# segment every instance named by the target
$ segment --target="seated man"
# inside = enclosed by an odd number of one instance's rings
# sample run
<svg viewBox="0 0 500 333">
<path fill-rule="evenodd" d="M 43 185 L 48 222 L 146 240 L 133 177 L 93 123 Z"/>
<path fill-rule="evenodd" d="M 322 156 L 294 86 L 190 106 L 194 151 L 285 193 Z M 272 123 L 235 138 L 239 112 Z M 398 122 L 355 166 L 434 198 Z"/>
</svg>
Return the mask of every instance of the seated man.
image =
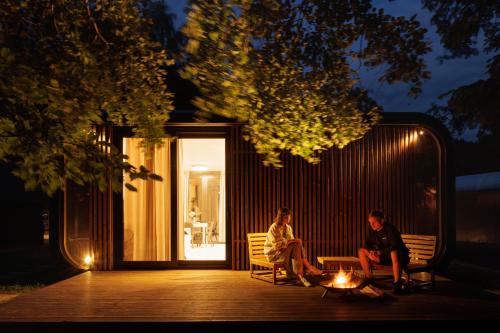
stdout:
<svg viewBox="0 0 500 333">
<path fill-rule="evenodd" d="M 370 261 L 386 266 L 392 266 L 394 278 L 394 292 L 399 293 L 402 291 L 401 280 L 402 269 L 408 265 L 409 261 L 409 251 L 402 240 L 401 235 L 395 226 L 385 221 L 383 212 L 375 210 L 369 213 L 368 220 L 370 225 L 365 242 L 365 247 L 359 249 L 358 253 L 361 265 L 366 277 L 369 281 L 373 281 L 373 275 L 370 269 Z"/>
</svg>

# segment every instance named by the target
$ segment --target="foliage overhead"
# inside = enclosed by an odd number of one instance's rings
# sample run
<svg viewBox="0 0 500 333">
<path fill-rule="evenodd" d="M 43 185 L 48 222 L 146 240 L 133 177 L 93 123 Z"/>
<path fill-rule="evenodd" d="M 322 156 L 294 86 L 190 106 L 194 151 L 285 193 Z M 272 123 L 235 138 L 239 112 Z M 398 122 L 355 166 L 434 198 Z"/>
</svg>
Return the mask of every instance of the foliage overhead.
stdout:
<svg viewBox="0 0 500 333">
<path fill-rule="evenodd" d="M 410 95 L 417 95 L 421 89 L 422 81 L 430 76 L 422 59 L 429 50 L 429 43 L 424 40 L 425 30 L 415 18 L 393 17 L 373 7 L 370 0 L 345 1 L 339 0 L 191 0 L 186 25 L 183 30 L 188 39 L 186 47 L 188 59 L 183 75 L 193 81 L 200 89 L 202 96 L 195 100 L 195 105 L 203 111 L 202 115 L 216 114 L 244 121 L 245 138 L 253 143 L 257 151 L 264 155 L 266 164 L 281 166 L 280 152 L 285 150 L 314 163 L 319 161 L 319 153 L 335 145 L 340 148 L 364 135 L 379 119 L 378 108 L 367 101 L 367 94 L 357 84 L 359 77 L 356 65 L 360 63 L 370 70 L 379 66 L 382 70 L 379 80 L 386 83 L 405 82 L 410 84 Z"/>
<path fill-rule="evenodd" d="M 150 33 L 151 39 L 160 43 L 170 56 L 178 56 L 178 52 L 180 51 L 180 45 L 183 40 L 182 36 L 179 31 L 174 28 L 174 22 L 176 15 L 170 12 L 170 9 L 166 0 L 138 0 L 141 8 L 141 13 L 151 21 L 151 26 Z"/>
<path fill-rule="evenodd" d="M 172 64 L 161 45 L 150 40 L 151 30 L 147 18 L 140 12 L 147 1 L 119 0 L 3 0 L 0 5 L 0 160 L 12 166 L 14 174 L 23 180 L 27 189 L 40 188 L 49 195 L 63 186 L 65 178 L 78 184 L 95 183 L 103 191 L 110 180 L 115 190 L 120 190 L 124 171 L 131 178 L 159 178 L 143 167 L 131 166 L 118 149 L 98 137 L 92 128 L 111 122 L 118 125 L 127 124 L 133 126 L 136 136 L 144 138 L 144 146 L 159 144 L 164 133 L 163 128 L 171 109 L 172 95 L 168 92 L 164 78 L 166 66 Z"/>
<path fill-rule="evenodd" d="M 441 59 L 446 59 L 462 57 L 466 58 L 478 54 L 481 47 L 483 52 L 490 56 L 484 78 L 470 84 L 451 90 L 439 97 L 449 99 L 445 105 L 433 105 L 430 111 L 439 117 L 450 120 L 451 126 L 456 132 L 461 133 L 464 129 L 479 127 L 479 138 L 493 134 L 500 138 L 500 26 L 498 18 L 500 14 L 500 2 L 488 0 L 452 0 L 448 1 L 432 0 L 423 0 L 424 7 L 433 13 L 431 21 L 436 27 L 438 33 L 441 37 L 441 42 L 448 52 Z"/>
</svg>

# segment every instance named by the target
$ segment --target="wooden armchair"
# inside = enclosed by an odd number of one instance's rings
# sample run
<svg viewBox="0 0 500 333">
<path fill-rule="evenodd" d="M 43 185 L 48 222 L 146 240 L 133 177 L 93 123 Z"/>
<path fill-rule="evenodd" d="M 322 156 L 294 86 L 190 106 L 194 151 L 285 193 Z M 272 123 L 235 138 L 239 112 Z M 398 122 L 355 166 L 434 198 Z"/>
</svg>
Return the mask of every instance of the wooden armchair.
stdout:
<svg viewBox="0 0 500 333">
<path fill-rule="evenodd" d="M 251 277 L 275 284 L 279 281 L 286 280 L 286 275 L 282 269 L 284 266 L 282 262 L 269 262 L 264 254 L 264 244 L 268 233 L 248 233 L 247 236 L 249 255 L 250 267 L 250 275 Z M 254 270 L 254 266 L 268 269 L 262 270 Z"/>
</svg>

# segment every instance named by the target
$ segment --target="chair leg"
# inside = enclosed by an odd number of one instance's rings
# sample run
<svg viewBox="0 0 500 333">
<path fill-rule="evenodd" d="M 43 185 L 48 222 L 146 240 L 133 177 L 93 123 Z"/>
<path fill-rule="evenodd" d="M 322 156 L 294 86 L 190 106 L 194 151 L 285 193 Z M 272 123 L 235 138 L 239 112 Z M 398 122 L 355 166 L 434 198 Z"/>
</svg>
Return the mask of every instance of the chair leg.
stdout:
<svg viewBox="0 0 500 333">
<path fill-rule="evenodd" d="M 407 286 L 408 288 L 411 287 L 411 275 L 410 271 L 407 270 L 406 272 L 407 278 Z"/>
<path fill-rule="evenodd" d="M 434 290 L 435 288 L 435 272 L 433 268 L 431 271 L 431 289 Z"/>
<path fill-rule="evenodd" d="M 253 277 L 253 265 L 254 264 L 250 263 L 250 273 L 252 279 Z"/>
<path fill-rule="evenodd" d="M 273 284 L 276 285 L 276 266 L 273 265 Z"/>
</svg>

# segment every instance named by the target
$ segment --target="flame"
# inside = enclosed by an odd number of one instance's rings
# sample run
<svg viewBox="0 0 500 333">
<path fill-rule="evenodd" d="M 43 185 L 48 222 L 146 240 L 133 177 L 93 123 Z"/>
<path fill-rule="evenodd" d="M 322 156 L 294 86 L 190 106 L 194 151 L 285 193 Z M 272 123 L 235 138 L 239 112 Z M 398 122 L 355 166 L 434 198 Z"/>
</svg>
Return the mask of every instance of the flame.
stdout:
<svg viewBox="0 0 500 333">
<path fill-rule="evenodd" d="M 331 282 L 331 287 L 340 288 L 353 288 L 357 287 L 358 283 L 353 278 L 353 270 L 351 267 L 351 271 L 346 273 L 342 268 L 341 265 L 339 271 L 336 275 L 335 275 Z"/>
</svg>

